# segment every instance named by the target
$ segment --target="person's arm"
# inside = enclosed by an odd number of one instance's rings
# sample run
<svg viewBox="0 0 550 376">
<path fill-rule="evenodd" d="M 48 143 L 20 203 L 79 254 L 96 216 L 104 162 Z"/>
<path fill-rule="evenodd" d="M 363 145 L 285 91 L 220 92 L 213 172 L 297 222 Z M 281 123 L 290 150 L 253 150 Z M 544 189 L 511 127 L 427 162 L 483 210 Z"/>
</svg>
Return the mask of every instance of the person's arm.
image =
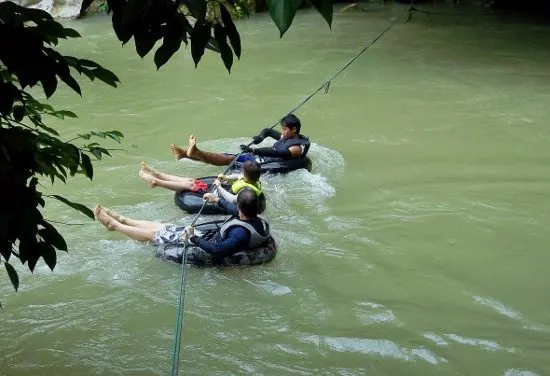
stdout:
<svg viewBox="0 0 550 376">
<path fill-rule="evenodd" d="M 219 173 L 218 178 L 220 181 L 224 180 L 230 182 L 230 181 L 234 181 L 239 179 L 244 175 L 241 173 L 233 173 L 235 174 L 230 174 L 226 175 L 220 174 Z"/>
<path fill-rule="evenodd" d="M 224 209 L 227 213 L 231 215 L 236 216 L 238 215 L 238 212 L 237 205 L 228 201 L 221 197 L 217 203 L 217 205 Z"/>
<path fill-rule="evenodd" d="M 229 202 L 223 198 L 221 198 L 212 193 L 206 193 L 203 195 L 203 199 L 217 204 L 218 206 L 222 208 L 229 214 L 233 216 L 238 216 L 238 212 L 237 205 Z"/>
<path fill-rule="evenodd" d="M 289 149 L 281 150 L 277 150 L 272 147 L 254 148 L 247 147 L 244 145 L 241 147 L 243 151 L 250 152 L 256 155 L 261 156 L 281 158 L 285 159 L 289 159 L 293 157 L 293 155 Z"/>
<path fill-rule="evenodd" d="M 266 137 L 270 137 L 277 140 L 281 138 L 281 133 L 270 128 L 264 128 L 260 133 L 259 135 L 255 136 L 252 137 L 253 141 L 254 144 L 258 144 L 262 142 Z"/>
<path fill-rule="evenodd" d="M 281 135 L 281 133 L 271 128 L 264 128 L 260 134 L 260 136 L 264 138 L 265 139 L 266 137 L 270 137 L 277 140 L 280 139 Z"/>
<path fill-rule="evenodd" d="M 221 198 L 223 198 L 227 201 L 232 203 L 236 203 L 237 199 L 237 195 L 231 193 L 221 186 L 218 186 L 217 190 L 220 197 Z"/>
<path fill-rule="evenodd" d="M 221 241 L 215 242 L 210 242 L 196 236 L 190 238 L 191 241 L 202 249 L 212 255 L 213 258 L 218 259 L 222 259 L 230 256 L 244 249 L 250 238 L 250 233 L 245 229 L 241 227 L 234 227 L 229 230 L 226 238 Z"/>
</svg>

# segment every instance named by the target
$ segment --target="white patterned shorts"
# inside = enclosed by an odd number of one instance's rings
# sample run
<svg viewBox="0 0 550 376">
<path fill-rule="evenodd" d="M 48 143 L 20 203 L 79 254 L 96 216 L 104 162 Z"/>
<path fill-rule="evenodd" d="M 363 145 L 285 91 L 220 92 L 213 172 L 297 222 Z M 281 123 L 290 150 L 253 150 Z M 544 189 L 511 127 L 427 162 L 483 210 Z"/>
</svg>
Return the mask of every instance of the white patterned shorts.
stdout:
<svg viewBox="0 0 550 376">
<path fill-rule="evenodd" d="M 180 238 L 184 232 L 185 226 L 175 225 L 166 225 L 166 226 L 157 231 L 153 236 L 152 242 L 156 246 L 170 244 L 183 244 L 184 242 Z"/>
</svg>

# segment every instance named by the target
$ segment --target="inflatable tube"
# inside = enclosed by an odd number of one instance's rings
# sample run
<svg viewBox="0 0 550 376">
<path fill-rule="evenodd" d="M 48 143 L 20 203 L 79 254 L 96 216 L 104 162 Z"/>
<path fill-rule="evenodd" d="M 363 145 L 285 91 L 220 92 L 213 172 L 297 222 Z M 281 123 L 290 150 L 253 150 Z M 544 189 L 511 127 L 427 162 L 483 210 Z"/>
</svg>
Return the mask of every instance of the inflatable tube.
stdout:
<svg viewBox="0 0 550 376">
<path fill-rule="evenodd" d="M 181 191 L 175 193 L 174 200 L 176 205 L 181 209 L 190 214 L 198 213 L 204 202 L 202 198 L 204 193 L 199 193 L 188 191 Z M 211 203 L 207 203 L 204 208 L 201 214 L 211 215 L 220 214 L 227 214 L 222 208 L 215 204 Z M 217 176 L 200 177 L 197 179 L 202 181 L 208 185 L 208 192 L 212 191 L 212 185 Z M 263 191 L 259 198 L 260 200 L 260 213 L 263 213 L 266 207 L 266 198 Z M 226 189 L 230 190 L 227 186 Z"/>
<path fill-rule="evenodd" d="M 204 267 L 211 266 L 221 266 L 258 265 L 270 262 L 275 258 L 278 250 L 274 239 L 271 237 L 266 245 L 250 250 L 244 250 L 222 260 L 213 260 L 210 254 L 198 247 L 191 244 L 187 247 L 187 264 Z M 182 264 L 183 256 L 184 245 L 180 243 L 176 244 L 168 244 L 157 246 L 156 256 L 166 261 Z M 225 220 L 218 220 L 195 225 L 195 234 L 208 240 L 213 238 Z"/>
<path fill-rule="evenodd" d="M 297 170 L 301 169 L 305 169 L 310 172 L 312 168 L 312 163 L 308 156 L 304 158 L 294 159 L 276 161 L 272 161 L 260 162 L 261 166 L 261 170 L 262 174 L 283 174 L 291 172 Z M 232 173 L 237 173 L 241 171 L 241 163 L 236 163 L 231 170 Z"/>
</svg>

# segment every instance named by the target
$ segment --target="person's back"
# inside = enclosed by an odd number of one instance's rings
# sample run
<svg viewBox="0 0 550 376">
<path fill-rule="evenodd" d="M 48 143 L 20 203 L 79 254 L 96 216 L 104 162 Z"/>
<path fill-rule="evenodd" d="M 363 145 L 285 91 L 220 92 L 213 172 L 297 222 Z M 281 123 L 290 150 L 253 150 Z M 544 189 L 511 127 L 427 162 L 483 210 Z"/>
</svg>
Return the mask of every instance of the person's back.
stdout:
<svg viewBox="0 0 550 376">
<path fill-rule="evenodd" d="M 242 167 L 243 177 L 234 181 L 231 185 L 231 190 L 235 195 L 239 193 L 243 188 L 249 188 L 253 190 L 259 197 L 262 193 L 262 186 L 260 181 L 261 171 L 261 167 L 259 163 L 255 161 L 250 160 L 243 163 Z"/>
<path fill-rule="evenodd" d="M 232 203 L 237 203 L 237 196 L 240 191 L 246 188 L 252 189 L 258 197 L 260 204 L 259 213 L 262 213 L 266 207 L 266 198 L 260 181 L 261 173 L 261 165 L 256 161 L 250 160 L 242 163 L 242 177 L 238 177 L 238 175 L 232 176 L 218 175 L 218 179 L 213 183 L 218 187 L 217 190 L 219 196 Z M 230 184 L 226 183 L 222 183 L 222 181 L 233 182 Z"/>
<path fill-rule="evenodd" d="M 248 188 L 244 188 L 239 193 L 237 197 L 237 206 L 222 199 L 211 196 L 207 196 L 215 200 L 230 213 L 237 216 L 226 222 L 212 240 L 207 240 L 195 235 L 190 238 L 190 241 L 212 255 L 213 260 L 221 260 L 243 250 L 247 250 L 259 247 L 265 244 L 269 241 L 270 237 L 269 225 L 265 219 L 258 217 L 259 207 L 259 202 L 258 197 L 252 189 Z"/>
</svg>

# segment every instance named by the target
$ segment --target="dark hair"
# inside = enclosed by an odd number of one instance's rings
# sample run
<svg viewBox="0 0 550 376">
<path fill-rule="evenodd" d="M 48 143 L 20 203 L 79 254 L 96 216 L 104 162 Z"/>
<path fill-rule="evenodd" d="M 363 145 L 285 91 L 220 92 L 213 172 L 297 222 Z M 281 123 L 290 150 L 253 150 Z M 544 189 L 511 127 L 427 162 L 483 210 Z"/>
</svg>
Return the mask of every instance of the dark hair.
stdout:
<svg viewBox="0 0 550 376">
<path fill-rule="evenodd" d="M 250 160 L 243 163 L 242 168 L 243 174 L 247 181 L 250 181 L 255 182 L 259 180 L 261 175 L 261 164 L 256 161 Z"/>
<path fill-rule="evenodd" d="M 287 115 L 281 119 L 281 125 L 290 128 L 296 128 L 296 133 L 300 133 L 301 128 L 301 124 L 299 118 L 292 114 L 289 114 Z"/>
<path fill-rule="evenodd" d="M 238 208 L 245 216 L 250 217 L 257 217 L 259 210 L 259 200 L 257 195 L 252 189 L 248 188 L 244 188 L 238 193 L 237 198 L 237 204 Z"/>
</svg>

